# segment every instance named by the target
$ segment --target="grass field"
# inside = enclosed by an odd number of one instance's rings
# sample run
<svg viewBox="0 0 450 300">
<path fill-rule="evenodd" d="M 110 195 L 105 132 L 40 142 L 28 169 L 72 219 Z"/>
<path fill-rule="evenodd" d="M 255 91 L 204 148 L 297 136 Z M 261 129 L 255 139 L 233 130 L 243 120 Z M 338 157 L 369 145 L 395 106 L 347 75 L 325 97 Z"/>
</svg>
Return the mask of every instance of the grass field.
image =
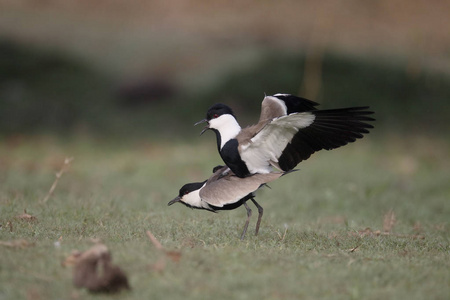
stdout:
<svg viewBox="0 0 450 300">
<path fill-rule="evenodd" d="M 167 206 L 167 202 L 174 198 L 183 184 L 207 178 L 212 167 L 220 162 L 212 136 L 199 137 L 193 132 L 194 142 L 165 143 L 154 141 L 111 142 L 84 138 L 64 141 L 50 137 L 26 137 L 3 140 L 0 146 L 0 299 L 107 299 L 109 295 L 92 296 L 85 290 L 73 288 L 71 268 L 62 266 L 62 262 L 74 249 L 85 250 L 92 246 L 92 239 L 100 240 L 108 246 L 115 262 L 128 274 L 132 290 L 112 297 L 122 299 L 448 299 L 450 292 L 449 222 L 450 218 L 450 169 L 448 141 L 421 136 L 401 137 L 393 135 L 382 138 L 375 134 L 342 149 L 317 153 L 309 160 L 299 165 L 300 171 L 285 177 L 258 192 L 257 198 L 265 210 L 259 237 L 252 236 L 256 220 L 256 208 L 245 240 L 240 242 L 239 237 L 246 216 L 244 208 L 218 214 L 188 209 L 181 205 Z M 179 260 L 173 260 L 156 249 L 145 234 L 150 230 L 166 250 L 179 252 Z M 67 156 L 74 158 L 46 203 L 42 203 Z M 395 223 L 383 221 L 389 210 L 395 214 Z M 35 219 L 19 218 L 25 211 Z"/>
<path fill-rule="evenodd" d="M 7 299 L 364 299 L 450 299 L 450 146 L 448 121 L 450 117 L 449 5 L 444 1 L 323 1 L 253 1 L 220 3 L 200 1 L 65 1 L 7 1 L 0 10 L 0 300 Z M 211 132 L 201 137 L 191 124 L 203 117 L 204 109 L 215 102 L 230 103 L 242 124 L 258 118 L 261 97 L 279 92 L 298 94 L 323 104 L 323 108 L 368 105 L 376 112 L 375 131 L 359 142 L 331 152 L 321 152 L 299 165 L 299 170 L 258 191 L 257 200 L 265 209 L 259 237 L 252 236 L 258 213 L 255 208 L 245 241 L 238 240 L 247 215 L 244 208 L 215 214 L 178 205 L 166 206 L 184 183 L 207 179 L 213 167 L 221 163 Z M 93 295 L 72 285 L 72 268 L 63 264 L 74 249 L 84 251 L 100 240 L 112 251 L 113 259 L 128 275 L 132 290 L 115 295 Z M 157 249 L 145 232 L 150 231 L 172 256 Z M 151 95 L 161 85 L 169 88 L 160 96 Z M 74 159 L 62 170 L 65 159 Z"/>
</svg>

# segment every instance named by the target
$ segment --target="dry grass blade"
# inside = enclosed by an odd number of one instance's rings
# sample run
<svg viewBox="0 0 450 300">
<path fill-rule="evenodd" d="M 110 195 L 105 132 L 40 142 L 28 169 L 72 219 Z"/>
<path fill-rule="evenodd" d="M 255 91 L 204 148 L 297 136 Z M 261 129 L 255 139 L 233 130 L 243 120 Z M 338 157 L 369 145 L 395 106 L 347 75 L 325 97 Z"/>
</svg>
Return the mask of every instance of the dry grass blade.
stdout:
<svg viewBox="0 0 450 300">
<path fill-rule="evenodd" d="M 162 245 L 161 244 L 151 232 L 147 230 L 146 233 L 150 240 L 153 244 L 158 250 L 164 251 L 164 249 Z"/>
<path fill-rule="evenodd" d="M 391 233 L 396 223 L 396 217 L 394 212 L 391 208 L 384 216 L 383 225 L 383 232 L 387 233 Z"/>
<path fill-rule="evenodd" d="M 44 199 L 40 202 L 43 204 L 45 204 L 49 199 L 53 193 L 57 185 L 59 180 L 64 173 L 69 169 L 70 165 L 73 160 L 73 157 L 69 157 L 71 158 L 65 158 L 64 163 L 60 170 L 55 174 L 56 178 Z"/>
<path fill-rule="evenodd" d="M 353 248 L 348 250 L 349 253 L 352 253 L 358 250 L 358 248 L 362 245 L 360 244 L 356 245 L 358 246 L 353 247 Z"/>
<path fill-rule="evenodd" d="M 6 224 L 6 227 L 10 230 L 8 231 L 13 232 L 13 225 L 11 221 L 8 221 Z"/>
<path fill-rule="evenodd" d="M 0 245 L 5 246 L 11 248 L 24 248 L 31 247 L 35 245 L 35 243 L 29 242 L 27 240 L 21 239 L 17 239 L 19 240 L 7 241 L 0 241 Z"/>
<path fill-rule="evenodd" d="M 179 262 L 181 258 L 181 252 L 177 251 L 165 251 L 166 256 L 170 258 L 171 260 L 175 262 Z"/>
<path fill-rule="evenodd" d="M 16 218 L 21 220 L 28 221 L 36 221 L 37 219 L 36 217 L 31 215 L 26 212 L 26 210 L 24 210 L 24 213 L 20 215 L 16 216 Z"/>
<path fill-rule="evenodd" d="M 288 227 L 288 225 L 286 224 L 284 224 L 285 230 L 282 236 L 281 236 L 279 232 L 277 232 L 278 235 L 280 239 L 280 242 L 284 241 L 285 238 L 287 233 Z"/>
<path fill-rule="evenodd" d="M 152 243 L 163 255 L 159 258 L 157 262 L 151 266 L 152 269 L 156 271 L 161 272 L 165 269 L 166 265 L 166 258 L 168 258 L 173 261 L 178 263 L 181 258 L 181 252 L 177 251 L 169 251 L 165 249 L 162 245 L 151 232 L 147 230 L 146 234 Z"/>
</svg>

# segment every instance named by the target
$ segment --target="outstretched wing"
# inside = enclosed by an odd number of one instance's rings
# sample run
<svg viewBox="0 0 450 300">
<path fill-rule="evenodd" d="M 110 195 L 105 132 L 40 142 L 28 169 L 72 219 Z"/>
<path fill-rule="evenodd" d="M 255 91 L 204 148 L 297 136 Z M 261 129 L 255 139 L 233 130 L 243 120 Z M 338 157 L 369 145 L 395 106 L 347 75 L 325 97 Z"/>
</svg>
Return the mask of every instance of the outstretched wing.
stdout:
<svg viewBox="0 0 450 300">
<path fill-rule="evenodd" d="M 256 125 L 252 126 L 256 132 L 263 128 L 266 124 L 274 119 L 282 117 L 290 114 L 311 111 L 316 110 L 315 106 L 319 105 L 319 104 L 310 100 L 288 94 L 276 94 L 272 96 L 266 96 L 263 100 L 261 104 L 261 112 L 259 121 Z"/>
<path fill-rule="evenodd" d="M 314 122 L 315 116 L 312 112 L 304 112 L 302 113 L 297 113 L 277 118 L 268 123 L 252 138 L 246 143 L 241 143 L 239 151 L 242 159 L 246 163 L 250 173 L 267 173 L 271 171 L 270 169 L 271 163 L 277 163 L 279 158 L 288 144 L 299 130 L 309 126 Z"/>
<path fill-rule="evenodd" d="M 228 204 L 232 204 L 237 202 L 249 194 L 257 190 L 262 185 L 278 178 L 285 173 L 257 174 L 243 178 L 239 178 L 230 171 L 229 173 L 222 177 L 215 176 L 217 173 L 213 174 L 214 180 L 208 180 L 207 184 L 200 190 L 200 198 L 211 206 L 218 207 L 222 207 Z"/>
<path fill-rule="evenodd" d="M 300 130 L 286 147 L 279 158 L 278 163 L 282 170 L 291 170 L 300 162 L 309 158 L 313 153 L 323 149 L 327 150 L 331 150 L 345 145 L 363 137 L 373 126 L 365 122 L 376 120 L 368 116 L 374 113 L 367 110 L 369 107 L 353 107 L 351 108 L 335 109 L 314 111 L 315 119 L 311 125 Z"/>
<path fill-rule="evenodd" d="M 305 112 L 314 111 L 319 104 L 310 100 L 292 95 L 288 94 L 276 94 L 272 96 L 266 96 L 261 103 L 261 111 L 260 118 L 257 124 L 253 125 L 242 130 L 237 137 L 237 139 L 240 145 L 251 143 L 251 139 L 255 137 L 256 133 L 260 132 L 267 124 L 272 122 L 276 119 L 292 114 Z"/>
<path fill-rule="evenodd" d="M 339 147 L 363 137 L 363 133 L 368 133 L 368 128 L 373 128 L 373 126 L 364 122 L 375 120 L 367 116 L 374 112 L 367 111 L 367 107 L 355 107 L 349 108 L 326 110 L 316 110 L 299 113 L 295 113 L 275 119 L 270 122 L 265 126 L 252 138 L 245 144 L 241 144 L 240 153 L 242 158 L 246 163 L 250 173 L 265 173 L 270 172 L 270 165 L 278 165 L 284 172 L 292 169 L 300 162 L 310 157 L 311 154 L 322 149 L 331 150 Z"/>
</svg>

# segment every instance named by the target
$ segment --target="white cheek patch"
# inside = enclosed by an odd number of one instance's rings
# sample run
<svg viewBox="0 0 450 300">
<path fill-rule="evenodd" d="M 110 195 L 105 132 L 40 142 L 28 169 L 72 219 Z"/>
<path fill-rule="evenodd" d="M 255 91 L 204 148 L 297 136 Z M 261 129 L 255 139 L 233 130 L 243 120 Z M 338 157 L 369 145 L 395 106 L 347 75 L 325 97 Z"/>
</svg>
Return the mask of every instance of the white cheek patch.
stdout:
<svg viewBox="0 0 450 300">
<path fill-rule="evenodd" d="M 218 117 L 219 118 L 211 119 L 209 122 L 209 126 L 211 129 L 215 129 L 220 133 L 221 141 L 221 149 L 225 143 L 234 138 L 238 135 L 241 130 L 241 128 L 234 117 L 233 116 L 228 114 L 225 114 Z"/>
<path fill-rule="evenodd" d="M 193 191 L 188 194 L 185 195 L 179 200 L 193 207 L 199 207 L 199 208 L 203 207 L 201 198 L 200 197 L 200 193 L 201 187 L 200 189 Z M 204 187 L 206 183 L 202 186 L 202 188 Z"/>
</svg>

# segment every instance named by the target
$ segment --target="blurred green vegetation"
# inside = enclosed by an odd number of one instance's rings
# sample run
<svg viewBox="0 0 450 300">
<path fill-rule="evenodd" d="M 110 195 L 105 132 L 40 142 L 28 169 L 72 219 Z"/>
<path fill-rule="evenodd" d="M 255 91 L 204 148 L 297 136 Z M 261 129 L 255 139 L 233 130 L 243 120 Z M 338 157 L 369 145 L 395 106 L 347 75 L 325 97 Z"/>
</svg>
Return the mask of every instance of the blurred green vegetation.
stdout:
<svg viewBox="0 0 450 300">
<path fill-rule="evenodd" d="M 264 96 L 280 92 L 298 95 L 304 74 L 305 54 L 283 51 L 261 50 L 259 62 L 248 68 L 232 70 L 206 87 L 191 86 L 187 88 L 176 88 L 172 93 L 131 106 L 120 95 L 120 82 L 81 61 L 61 53 L 46 51 L 2 40 L 0 44 L 0 135 L 44 133 L 48 132 L 63 135 L 83 134 L 116 137 L 145 136 L 162 138 L 167 133 L 181 138 L 192 123 L 202 118 L 208 107 L 217 102 L 224 102 L 232 106 L 242 123 L 251 122 L 258 118 L 260 102 Z M 443 74 L 437 74 L 414 68 L 414 62 L 400 61 L 395 59 L 379 61 L 372 58 L 341 56 L 335 53 L 324 53 L 322 60 L 322 81 L 318 97 L 312 100 L 323 103 L 323 107 L 359 106 L 370 105 L 376 113 L 377 127 L 401 133 L 419 131 L 440 133 L 446 129 L 445 122 L 450 115 L 450 106 L 446 104 L 450 96 L 450 78 Z M 175 86 L 183 86 L 176 82 L 169 84 Z"/>
<path fill-rule="evenodd" d="M 95 72 L 81 62 L 65 56 L 61 53 L 45 51 L 2 41 L 0 47 L 0 131 L 5 134 L 24 133 L 35 133 L 46 131 L 63 134 L 85 124 L 94 130 L 101 130 L 103 126 L 107 126 L 108 115 L 113 114 L 109 101 L 110 95 L 108 91 L 110 84 L 105 76 Z"/>
</svg>

